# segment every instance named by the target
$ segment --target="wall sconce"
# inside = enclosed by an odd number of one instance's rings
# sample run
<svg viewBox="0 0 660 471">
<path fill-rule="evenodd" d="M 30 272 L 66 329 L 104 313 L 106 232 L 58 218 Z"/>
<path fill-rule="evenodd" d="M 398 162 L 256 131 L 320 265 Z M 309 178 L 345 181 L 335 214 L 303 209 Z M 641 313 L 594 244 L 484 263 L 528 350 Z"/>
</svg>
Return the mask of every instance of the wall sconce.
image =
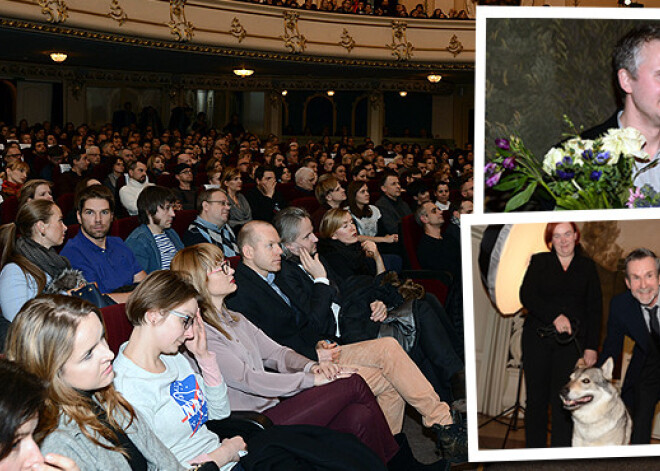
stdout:
<svg viewBox="0 0 660 471">
<path fill-rule="evenodd" d="M 406 97 L 407 95 L 407 91 L 403 91 L 403 90 L 399 92 L 399 95 L 402 97 Z"/>
<path fill-rule="evenodd" d="M 52 52 L 54 53 L 50 53 L 50 57 L 53 61 L 57 63 L 61 63 L 65 61 L 68 57 L 66 53 L 60 52 Z"/>
<path fill-rule="evenodd" d="M 254 73 L 254 70 L 242 68 L 240 69 L 235 69 L 233 70 L 234 74 L 242 78 L 244 78 L 250 76 Z"/>
<path fill-rule="evenodd" d="M 327 93 L 327 95 L 331 97 L 335 95 L 335 91 L 333 90 L 328 90 Z"/>
<path fill-rule="evenodd" d="M 427 80 L 432 83 L 438 83 L 442 78 L 442 76 L 437 74 L 431 74 L 427 76 Z"/>
<path fill-rule="evenodd" d="M 282 90 L 281 93 L 282 96 L 286 96 L 288 93 L 288 91 L 286 90 Z"/>
</svg>

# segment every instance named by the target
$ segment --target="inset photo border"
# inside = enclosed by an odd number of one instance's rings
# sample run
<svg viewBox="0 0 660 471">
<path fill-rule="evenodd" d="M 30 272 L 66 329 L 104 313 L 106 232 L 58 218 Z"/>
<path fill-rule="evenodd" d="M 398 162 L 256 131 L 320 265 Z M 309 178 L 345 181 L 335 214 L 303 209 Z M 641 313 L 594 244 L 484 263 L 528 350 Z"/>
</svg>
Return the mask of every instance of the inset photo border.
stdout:
<svg viewBox="0 0 660 471">
<path fill-rule="evenodd" d="M 517 135 L 537 159 L 542 159 L 546 152 L 563 140 L 570 131 L 564 120 L 565 114 L 578 129 L 586 130 L 603 123 L 622 107 L 621 100 L 617 98 L 615 75 L 611 63 L 613 47 L 619 39 L 636 25 L 660 21 L 660 9 L 620 8 L 512 7 L 478 6 L 476 28 L 475 119 L 475 213 L 504 211 L 505 198 L 497 198 L 503 193 L 493 190 L 494 197 L 488 198 L 482 174 L 487 157 L 495 154 L 495 140 Z M 547 209 L 542 203 L 525 208 L 526 210 Z"/>
<path fill-rule="evenodd" d="M 627 290 L 623 268 L 625 256 L 635 248 L 645 247 L 660 255 L 660 209 L 648 209 L 513 213 L 502 214 L 464 215 L 461 219 L 461 238 L 463 265 L 463 282 L 468 413 L 469 455 L 471 462 L 551 460 L 585 458 L 603 458 L 660 455 L 660 445 L 544 448 L 524 448 L 524 442 L 509 443 L 506 449 L 500 449 L 504 437 L 480 436 L 479 426 L 489 418 L 508 410 L 516 401 L 522 358 L 521 340 L 525 318 L 518 294 L 531 257 L 534 253 L 549 252 L 543 237 L 547 223 L 575 222 L 581 234 L 580 244 L 584 254 L 595 262 L 602 292 L 601 328 L 598 343 L 600 349 L 606 336 L 610 300 Z M 620 360 L 615 368 L 615 385 L 621 385 L 631 358 L 633 343 L 626 340 Z M 653 429 L 656 444 L 660 438 L 660 414 L 656 414 Z M 519 401 L 522 406 L 526 405 L 524 380 Z M 518 428 L 525 426 L 524 412 L 518 418 Z M 511 416 L 506 415 L 501 422 L 508 423 Z"/>
</svg>

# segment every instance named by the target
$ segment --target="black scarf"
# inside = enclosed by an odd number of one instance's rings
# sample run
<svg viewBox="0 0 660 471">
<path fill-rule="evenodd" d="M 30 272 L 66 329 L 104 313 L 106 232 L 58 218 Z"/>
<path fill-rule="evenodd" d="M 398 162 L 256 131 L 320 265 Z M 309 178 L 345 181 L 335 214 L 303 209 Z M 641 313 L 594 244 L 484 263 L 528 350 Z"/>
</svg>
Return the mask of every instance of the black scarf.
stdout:
<svg viewBox="0 0 660 471">
<path fill-rule="evenodd" d="M 20 237 L 16 242 L 15 251 L 29 260 L 46 273 L 52 278 L 56 278 L 66 269 L 71 269 L 70 262 L 64 257 L 60 255 L 53 249 L 48 249 L 35 241 L 28 237 Z"/>
</svg>

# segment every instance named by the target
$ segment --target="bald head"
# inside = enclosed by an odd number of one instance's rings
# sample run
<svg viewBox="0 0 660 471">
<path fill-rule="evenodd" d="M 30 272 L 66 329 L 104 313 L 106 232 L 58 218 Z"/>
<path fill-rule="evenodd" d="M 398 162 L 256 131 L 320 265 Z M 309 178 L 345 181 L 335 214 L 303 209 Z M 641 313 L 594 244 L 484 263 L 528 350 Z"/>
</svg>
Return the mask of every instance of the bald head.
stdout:
<svg viewBox="0 0 660 471">
<path fill-rule="evenodd" d="M 264 277 L 271 273 L 278 272 L 281 267 L 281 260 L 282 250 L 279 244 L 280 240 L 279 236 L 275 228 L 269 223 L 262 221 L 251 221 L 242 228 L 239 234 L 237 242 L 245 265 Z"/>
</svg>

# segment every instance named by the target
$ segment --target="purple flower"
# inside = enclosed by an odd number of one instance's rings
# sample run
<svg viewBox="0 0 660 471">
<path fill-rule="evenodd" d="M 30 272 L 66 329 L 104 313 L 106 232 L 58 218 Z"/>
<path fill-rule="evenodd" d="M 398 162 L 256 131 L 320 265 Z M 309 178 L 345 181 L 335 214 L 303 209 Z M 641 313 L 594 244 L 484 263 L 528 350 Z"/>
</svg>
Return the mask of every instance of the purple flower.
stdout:
<svg viewBox="0 0 660 471">
<path fill-rule="evenodd" d="M 590 176 L 591 180 L 595 181 L 599 181 L 599 180 L 601 177 L 603 172 L 600 170 L 595 170 L 591 172 Z"/>
<path fill-rule="evenodd" d="M 573 179 L 575 175 L 574 171 L 565 171 L 558 169 L 557 169 L 556 173 L 559 178 L 563 180 L 569 180 Z"/>
<path fill-rule="evenodd" d="M 593 157 L 593 150 L 591 149 L 587 149 L 583 151 L 582 156 L 584 160 L 591 160 Z"/>
<path fill-rule="evenodd" d="M 597 155 L 596 158 L 596 162 L 599 164 L 603 164 L 607 162 L 610 158 L 610 154 L 609 151 L 605 151 L 607 152 L 602 152 Z"/>
<path fill-rule="evenodd" d="M 568 155 L 564 157 L 561 162 L 564 165 L 571 165 L 573 162 L 572 158 Z"/>
<path fill-rule="evenodd" d="M 636 200 L 642 200 L 644 199 L 644 195 L 642 193 L 640 188 L 635 188 L 635 189 L 634 193 L 632 188 L 629 188 L 629 193 L 630 195 L 628 200 L 625 205 L 632 209 L 635 205 Z"/>
<path fill-rule="evenodd" d="M 510 144 L 508 140 L 506 139 L 496 139 L 495 141 L 495 145 L 499 148 L 503 150 L 510 150 Z"/>
<path fill-rule="evenodd" d="M 506 158 L 503 162 L 502 165 L 502 166 L 507 169 L 511 170 L 515 168 L 515 158 L 514 156 Z"/>
<path fill-rule="evenodd" d="M 499 173 L 496 173 L 486 180 L 486 186 L 490 188 L 496 185 L 499 181 L 501 177 L 501 172 L 497 172 Z"/>
<path fill-rule="evenodd" d="M 484 168 L 484 170 L 486 174 L 491 174 L 495 172 L 497 168 L 497 166 L 495 163 L 491 162 L 487 164 L 486 164 Z"/>
</svg>

